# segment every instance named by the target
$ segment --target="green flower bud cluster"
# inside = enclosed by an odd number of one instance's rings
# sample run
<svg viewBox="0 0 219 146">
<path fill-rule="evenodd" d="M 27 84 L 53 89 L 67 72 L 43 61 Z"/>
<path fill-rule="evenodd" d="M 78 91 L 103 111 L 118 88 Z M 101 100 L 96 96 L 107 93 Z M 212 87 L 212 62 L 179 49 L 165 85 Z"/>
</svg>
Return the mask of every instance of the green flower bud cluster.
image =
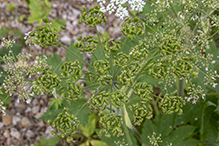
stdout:
<svg viewBox="0 0 219 146">
<path fill-rule="evenodd" d="M 100 6 L 98 5 L 93 8 L 90 8 L 88 11 L 90 12 L 88 13 L 87 14 L 87 10 L 85 6 L 82 7 L 82 14 L 80 14 L 81 17 L 78 22 L 80 25 L 83 22 L 87 24 L 87 25 L 91 27 L 95 27 L 98 24 L 102 24 L 103 22 L 105 23 L 107 22 L 107 18 L 105 17 L 103 12 L 101 11 L 100 10 Z"/>
<path fill-rule="evenodd" d="M 107 137 L 110 137 L 109 131 L 111 131 L 113 134 L 114 137 L 116 135 L 118 137 L 123 135 L 123 131 L 122 128 L 123 122 L 122 117 L 121 115 L 117 115 L 114 113 L 106 114 L 102 112 L 100 114 L 99 112 L 100 121 L 99 121 L 102 127 L 103 127 L 100 131 L 100 133 L 105 133 L 106 138 Z"/>
<path fill-rule="evenodd" d="M 119 66 L 122 67 L 126 66 L 127 64 L 128 61 L 129 63 L 130 59 L 130 55 L 128 55 L 122 52 L 120 52 L 115 56 L 114 63 L 114 64 Z"/>
<path fill-rule="evenodd" d="M 131 62 L 129 65 L 129 66 L 124 67 L 124 70 L 126 70 L 132 75 L 137 74 L 137 73 L 141 67 L 138 61 L 134 61 L 136 62 Z"/>
<path fill-rule="evenodd" d="M 159 103 L 159 107 L 161 107 L 162 111 L 167 114 L 171 114 L 175 112 L 179 114 L 182 114 L 183 110 L 182 109 L 183 105 L 185 102 L 182 98 L 182 97 L 177 96 L 173 96 L 165 95 L 161 100 Z"/>
<path fill-rule="evenodd" d="M 109 95 L 111 96 L 110 101 L 111 102 L 113 106 L 119 109 L 120 108 L 125 104 L 128 102 L 128 98 L 127 95 L 119 90 L 117 90 Z"/>
<path fill-rule="evenodd" d="M 136 17 L 132 19 L 128 17 L 128 18 L 125 19 L 122 25 L 122 29 L 121 32 L 122 32 L 124 36 L 126 36 L 132 40 L 138 35 L 142 35 L 144 34 L 144 30 L 140 22 L 137 20 L 140 20 Z"/>
<path fill-rule="evenodd" d="M 96 49 L 99 42 L 100 41 L 96 40 L 95 36 L 91 35 L 92 36 L 84 37 L 83 40 L 84 38 L 84 42 L 82 42 L 82 36 L 83 35 L 79 35 L 77 39 L 78 41 L 80 41 L 75 43 L 74 47 L 77 48 L 82 52 L 88 52 L 90 54 L 94 53 L 94 52 Z"/>
<path fill-rule="evenodd" d="M 153 77 L 158 79 L 167 78 L 168 74 L 169 76 L 170 71 L 171 67 L 170 69 L 168 62 L 167 64 L 166 60 L 159 60 L 161 61 L 152 64 L 150 69 L 149 70 L 149 75 L 150 73 Z"/>
<path fill-rule="evenodd" d="M 92 92 L 92 96 L 93 97 L 89 98 L 88 102 L 91 109 L 100 110 L 101 110 L 101 111 L 106 109 L 108 103 L 109 93 L 107 93 L 104 91 L 101 92 L 97 94 L 93 93 Z"/>
<path fill-rule="evenodd" d="M 58 74 L 52 73 L 52 72 L 50 67 L 45 67 L 40 74 L 41 75 L 37 75 L 37 79 L 38 80 L 34 81 L 35 86 L 39 86 L 37 87 L 41 88 L 42 91 L 48 92 L 52 92 L 53 91 L 53 87 L 54 88 L 60 87 L 61 83 L 60 85 L 60 80 L 58 76 L 56 75 Z"/>
<path fill-rule="evenodd" d="M 108 64 L 110 63 L 106 60 L 96 60 L 93 65 L 97 73 L 98 72 L 100 74 L 104 74 L 112 67 Z"/>
<path fill-rule="evenodd" d="M 64 64 L 60 66 L 60 70 L 63 72 L 61 74 L 63 78 L 67 78 L 69 80 L 78 81 L 78 79 L 82 77 L 83 75 L 81 67 L 79 64 L 79 61 L 75 60 L 73 63 L 73 61 L 69 62 L 65 62 Z"/>
<path fill-rule="evenodd" d="M 107 93 L 104 91 L 101 92 L 96 95 L 93 92 L 93 96 L 90 98 L 89 98 L 88 102 L 90 106 L 90 108 L 94 109 L 95 110 L 105 110 L 107 106 L 111 103 L 112 105 L 113 106 L 117 108 L 121 108 L 122 106 L 128 102 L 128 98 L 127 95 L 119 90 L 117 90 L 111 93 Z"/>
<path fill-rule="evenodd" d="M 118 80 L 122 85 L 126 85 L 129 86 L 133 85 L 133 81 L 132 76 L 127 70 L 123 70 L 119 76 L 118 75 Z"/>
<path fill-rule="evenodd" d="M 82 95 L 83 89 L 83 88 L 80 83 L 78 83 L 75 85 L 74 83 L 68 82 L 67 87 L 67 92 L 62 91 L 62 92 L 61 96 L 64 97 L 66 97 L 69 101 L 70 99 L 70 101 L 79 99 Z"/>
<path fill-rule="evenodd" d="M 34 41 L 34 44 L 39 45 L 43 47 L 54 45 L 57 45 L 58 43 L 58 31 L 47 18 L 43 20 L 46 24 L 44 26 L 36 28 L 36 31 L 31 31 L 33 32 L 28 33 L 28 37 L 31 38 L 35 38 L 30 40 Z M 62 25 L 61 29 L 65 29 Z M 29 40 L 28 38 L 27 40 Z"/>
<path fill-rule="evenodd" d="M 113 76 L 108 74 L 107 75 L 103 75 L 99 76 L 98 80 L 96 81 L 98 81 L 100 85 L 109 86 L 107 85 L 112 85 L 113 81 L 113 79 L 112 81 Z"/>
<path fill-rule="evenodd" d="M 175 35 L 170 33 L 168 34 L 164 35 L 166 36 L 160 37 L 162 38 L 160 42 L 162 43 L 160 44 L 158 44 L 158 48 L 161 50 L 161 54 L 165 56 L 166 55 L 171 55 L 179 53 L 181 49 L 181 41 L 182 41 L 181 39 L 176 37 L 177 36 L 173 36 Z"/>
<path fill-rule="evenodd" d="M 149 52 L 146 48 L 147 47 L 145 43 L 141 42 L 139 44 L 132 48 L 131 47 L 131 52 L 130 53 L 134 60 L 141 61 L 145 59 L 147 59 Z"/>
<path fill-rule="evenodd" d="M 175 61 L 172 61 L 171 64 L 172 64 L 171 68 L 174 74 L 178 76 L 179 77 L 186 77 L 190 76 L 190 74 L 193 68 L 191 64 L 190 65 L 190 60 L 192 60 L 188 57 L 182 57 L 184 58 L 179 58 Z"/>
<path fill-rule="evenodd" d="M 129 107 L 134 113 L 133 118 L 134 116 L 134 121 L 133 119 L 134 124 L 139 126 L 142 122 L 145 119 L 143 118 L 151 119 L 153 116 L 153 110 L 150 104 L 150 102 L 148 102 L 147 98 L 146 100 L 142 100 L 138 103 L 130 105 Z"/>
<path fill-rule="evenodd" d="M 113 39 L 109 39 L 109 41 L 107 38 L 103 38 L 101 43 L 102 43 L 103 48 L 105 51 L 105 57 L 108 58 L 110 57 L 110 53 L 111 54 L 114 52 L 119 52 L 117 51 L 121 50 L 121 43 L 123 42 L 116 40 L 118 41 L 113 41 Z"/>
<path fill-rule="evenodd" d="M 153 88 L 150 84 L 149 86 L 146 82 L 142 82 L 144 83 L 139 83 L 135 84 L 134 89 L 134 93 L 140 97 L 141 99 L 148 100 L 152 100 L 152 97 L 148 95 L 152 94 L 153 90 Z"/>
<path fill-rule="evenodd" d="M 49 121 L 48 124 L 49 125 L 51 124 L 53 129 L 57 129 L 60 133 L 56 133 L 56 131 L 52 131 L 50 132 L 54 135 L 56 135 L 56 134 L 62 137 L 63 138 L 67 135 L 71 135 L 75 133 L 78 129 L 80 125 L 80 123 L 74 115 L 69 113 L 68 110 L 69 110 L 68 108 L 64 108 L 62 113 L 60 113 L 54 121 Z"/>
</svg>

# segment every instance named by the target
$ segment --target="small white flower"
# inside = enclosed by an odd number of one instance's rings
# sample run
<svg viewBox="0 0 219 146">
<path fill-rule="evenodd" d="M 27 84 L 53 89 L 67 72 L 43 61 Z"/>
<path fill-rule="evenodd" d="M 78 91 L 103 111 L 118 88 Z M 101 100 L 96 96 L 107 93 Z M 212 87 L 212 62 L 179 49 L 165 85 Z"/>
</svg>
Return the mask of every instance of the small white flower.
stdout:
<svg viewBox="0 0 219 146">
<path fill-rule="evenodd" d="M 196 104 L 196 100 L 194 100 L 193 99 L 192 104 Z"/>
<path fill-rule="evenodd" d="M 219 83 L 214 83 L 212 87 L 215 88 L 218 84 Z"/>
<path fill-rule="evenodd" d="M 215 64 L 217 62 L 213 60 L 212 63 L 213 64 Z"/>
<path fill-rule="evenodd" d="M 206 71 L 208 71 L 208 68 L 206 66 Z"/>
<path fill-rule="evenodd" d="M 202 99 L 204 99 L 206 95 L 207 94 L 202 94 Z"/>
<path fill-rule="evenodd" d="M 27 104 L 30 104 L 31 100 L 29 97 L 26 101 Z"/>
<path fill-rule="evenodd" d="M 30 96 L 34 96 L 34 92 L 33 91 L 30 95 Z"/>
<path fill-rule="evenodd" d="M 124 17 L 128 17 L 128 12 L 126 8 L 124 8 L 120 5 L 119 5 L 116 13 L 115 16 L 118 17 L 123 20 Z"/>
</svg>

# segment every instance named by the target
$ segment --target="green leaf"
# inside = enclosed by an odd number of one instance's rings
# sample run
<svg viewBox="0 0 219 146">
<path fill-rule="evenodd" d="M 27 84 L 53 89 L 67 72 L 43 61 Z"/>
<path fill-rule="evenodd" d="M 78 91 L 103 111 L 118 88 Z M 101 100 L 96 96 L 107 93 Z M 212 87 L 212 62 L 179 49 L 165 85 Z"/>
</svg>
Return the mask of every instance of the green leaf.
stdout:
<svg viewBox="0 0 219 146">
<path fill-rule="evenodd" d="M 176 119 L 177 125 L 181 123 L 184 124 L 185 124 L 189 122 L 192 126 L 196 126 L 199 130 L 197 131 L 200 131 L 200 141 L 204 142 L 204 141 L 209 143 L 210 144 L 214 144 L 218 139 L 219 141 L 219 133 L 218 135 L 219 130 L 218 129 L 219 127 L 217 122 L 219 121 L 219 117 L 217 113 L 215 111 L 217 108 L 214 106 L 216 105 L 218 100 L 218 96 L 209 96 L 209 95 L 205 97 L 205 102 L 204 100 L 200 100 L 197 104 L 193 104 L 189 102 L 185 103 L 187 104 L 183 107 L 183 114 L 181 115 L 176 115 Z"/>
<path fill-rule="evenodd" d="M 163 143 L 165 144 L 166 143 L 172 143 L 172 145 L 183 146 L 194 146 L 198 144 L 200 142 L 194 139 L 186 139 L 189 138 L 191 136 L 196 128 L 196 127 L 188 125 L 184 125 L 186 126 L 182 126 L 175 128 L 177 129 L 172 132 L 171 132 L 169 136 L 163 139 Z"/>
<path fill-rule="evenodd" d="M 56 110 L 57 108 L 58 110 L 58 107 L 62 105 L 62 102 L 63 98 L 52 98 L 49 104 L 49 106 L 50 106 L 54 105 Z"/>
<path fill-rule="evenodd" d="M 103 134 L 101 137 L 101 141 L 105 142 L 108 146 L 113 146 L 124 145 L 128 145 L 128 142 L 126 140 L 126 136 L 124 135 L 119 137 L 115 136 L 113 136 L 114 135 L 110 132 L 108 133 L 112 136 L 109 137 L 107 137 Z M 132 134 L 130 130 L 130 132 L 131 140 L 133 144 L 133 146 L 137 146 L 137 142 L 135 136 L 134 138 L 133 132 Z"/>
<path fill-rule="evenodd" d="M 44 135 L 42 138 L 41 136 L 40 143 L 35 144 L 35 146 L 53 146 L 57 144 L 59 142 L 60 138 L 58 137 L 52 137 L 47 140 Z"/>
<path fill-rule="evenodd" d="M 63 62 L 61 58 L 58 54 L 54 53 L 53 52 L 53 56 L 49 55 L 48 57 L 47 55 L 47 64 L 50 66 L 52 66 L 52 72 L 58 74 L 56 75 L 61 76 L 61 72 L 59 70 L 60 66 L 64 63 Z"/>
<path fill-rule="evenodd" d="M 91 146 L 109 146 L 107 144 L 101 141 L 97 140 L 92 140 L 89 142 L 93 145 Z"/>
<path fill-rule="evenodd" d="M 84 135 L 88 138 L 90 138 L 94 132 L 94 131 L 96 127 L 97 122 L 97 118 L 95 114 L 91 114 L 89 118 L 88 123 L 84 128 L 82 125 L 81 129 Z"/>
<path fill-rule="evenodd" d="M 11 49 L 15 57 L 16 56 L 21 52 L 21 51 L 23 47 L 21 44 L 15 43 Z M 8 54 L 10 50 L 5 48 L 2 49 L 4 50 L 2 50 L 4 54 Z"/>
<path fill-rule="evenodd" d="M 58 137 L 50 137 L 52 138 L 48 139 L 47 144 L 47 146 L 53 146 L 57 144 L 59 142 L 60 138 Z"/>
<path fill-rule="evenodd" d="M 11 101 L 9 96 L 10 95 L 6 93 L 4 88 L 2 88 L 1 91 L 3 94 L 0 94 L 0 101 L 3 102 L 4 106 L 5 106 L 10 103 L 11 103 Z"/>
<path fill-rule="evenodd" d="M 49 119 L 50 120 L 54 121 L 60 112 L 61 113 L 63 111 L 64 107 L 69 108 L 69 113 L 72 114 L 77 117 L 77 121 L 78 119 L 82 125 L 83 126 L 85 126 L 87 123 L 89 116 L 91 113 L 87 106 L 84 106 L 87 104 L 85 100 L 79 99 L 75 101 L 67 102 L 65 98 L 64 100 L 63 98 L 62 105 L 57 108 L 59 109 L 55 109 L 55 106 L 53 105 L 49 107 L 42 117 L 38 118 L 41 120 L 44 120 L 46 123 Z"/>
<path fill-rule="evenodd" d="M 137 79 L 137 82 L 147 82 L 147 83 L 156 87 L 158 87 L 159 83 L 158 85 L 159 80 L 157 79 L 155 79 L 151 76 L 146 74 L 142 74 L 144 75 L 140 75 Z"/>
<path fill-rule="evenodd" d="M 55 18 L 57 19 L 53 19 L 51 20 L 52 24 L 57 30 L 59 32 L 62 30 L 61 27 L 62 26 L 66 24 L 66 20 L 62 19 Z"/>
<path fill-rule="evenodd" d="M 30 12 L 31 16 L 29 16 L 27 21 L 28 23 L 32 23 L 38 21 L 39 21 L 39 25 L 41 25 L 42 21 L 42 19 L 48 16 L 48 15 L 52 10 L 51 8 L 52 2 L 47 1 L 49 0 L 44 0 L 42 3 L 40 0 L 30 0 L 28 6 L 30 8 Z"/>
<path fill-rule="evenodd" d="M 66 51 L 66 61 L 69 61 L 67 62 L 72 61 L 78 60 L 81 67 L 82 69 L 84 65 L 84 64 L 82 60 L 83 60 L 84 56 L 83 57 L 83 53 L 81 53 L 78 49 L 74 48 L 74 46 L 72 42 L 71 43 L 68 48 L 68 49 L 72 51 L 73 52 L 71 52 L 67 50 Z"/>
<path fill-rule="evenodd" d="M 160 134 L 161 135 L 161 139 L 163 142 L 159 145 L 164 145 L 172 143 L 174 145 L 178 145 L 180 146 L 185 144 L 183 143 L 194 143 L 198 144 L 198 141 L 193 139 L 186 139 L 192 134 L 196 127 L 192 126 L 188 127 L 184 126 L 179 126 L 182 127 L 182 128 L 178 129 L 179 127 L 174 130 L 176 126 L 176 115 L 174 114 L 170 115 L 164 114 L 159 114 L 155 117 L 154 122 L 154 123 L 150 120 L 146 120 L 143 126 L 141 138 L 143 142 L 147 145 L 150 145 L 149 138 L 147 137 L 153 135 L 153 132 L 155 132 L 157 138 Z M 178 141 L 175 139 L 177 138 L 176 135 L 178 136 Z M 186 130 L 183 130 L 183 127 L 185 127 Z M 185 136 L 180 136 L 183 135 Z M 175 134 L 172 134 L 173 133 Z"/>
<path fill-rule="evenodd" d="M 47 141 L 44 135 L 40 140 L 40 144 L 42 145 L 46 145 L 47 142 L 45 141 Z"/>
<path fill-rule="evenodd" d="M 94 55 L 92 55 L 91 59 L 90 58 L 91 62 L 93 62 L 96 61 L 96 58 L 99 60 L 103 60 L 107 58 L 104 57 L 103 50 L 100 45 L 98 45 L 94 53 Z M 94 57 L 94 56 L 96 56 Z M 95 57 L 97 57 L 95 58 Z M 108 59 L 107 60 L 108 60 Z"/>
<path fill-rule="evenodd" d="M 7 72 L 3 71 L 5 70 L 0 66 L 0 71 L 1 75 L 0 79 L 0 83 L 1 85 L 4 81 L 6 75 L 7 77 Z"/>
</svg>

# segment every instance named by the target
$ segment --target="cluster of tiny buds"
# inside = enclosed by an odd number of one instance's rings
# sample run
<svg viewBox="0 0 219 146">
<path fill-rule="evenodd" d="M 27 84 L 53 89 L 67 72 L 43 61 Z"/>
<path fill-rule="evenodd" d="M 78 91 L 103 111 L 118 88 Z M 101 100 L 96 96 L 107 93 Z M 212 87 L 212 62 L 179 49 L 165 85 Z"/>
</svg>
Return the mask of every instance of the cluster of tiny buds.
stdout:
<svg viewBox="0 0 219 146">
<path fill-rule="evenodd" d="M 160 133 L 158 137 L 156 137 L 156 133 L 154 131 L 152 136 L 151 134 L 151 138 L 150 136 L 148 136 L 149 142 L 150 140 L 151 145 L 155 146 L 159 146 L 159 142 L 160 144 L 162 142 L 161 138 L 161 134 Z"/>
<path fill-rule="evenodd" d="M 15 45 L 15 40 L 10 38 L 9 36 L 8 39 L 7 39 L 3 37 L 2 40 L 2 44 L 1 42 L 2 47 L 5 47 L 7 49 L 13 47 L 14 43 Z"/>
<path fill-rule="evenodd" d="M 30 46 L 32 45 L 35 45 L 36 47 L 35 41 L 36 43 L 37 39 L 36 37 L 30 36 L 31 31 L 30 31 L 26 33 L 25 34 L 25 38 L 24 36 L 25 44 Z"/>
<path fill-rule="evenodd" d="M 0 105 L 0 112 L 4 113 L 3 114 L 4 117 L 6 114 L 5 109 L 6 111 L 6 107 L 4 105 L 3 107 L 3 102 L 1 100 Z"/>
</svg>

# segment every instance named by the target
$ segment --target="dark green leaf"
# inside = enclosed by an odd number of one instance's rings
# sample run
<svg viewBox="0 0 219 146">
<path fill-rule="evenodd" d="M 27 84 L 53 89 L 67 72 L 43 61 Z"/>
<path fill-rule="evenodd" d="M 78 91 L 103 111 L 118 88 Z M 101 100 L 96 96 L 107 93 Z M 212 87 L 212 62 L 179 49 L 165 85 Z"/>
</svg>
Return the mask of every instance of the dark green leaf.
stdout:
<svg viewBox="0 0 219 146">
<path fill-rule="evenodd" d="M 83 106 L 86 104 L 86 101 L 81 99 L 75 100 L 77 101 L 72 101 L 69 103 L 64 99 L 63 98 L 62 105 L 57 109 L 56 110 L 54 105 L 49 107 L 42 117 L 38 118 L 41 120 L 44 120 L 45 122 L 49 120 L 50 120 L 54 121 L 60 112 L 61 113 L 63 111 L 64 107 L 69 108 L 69 113 L 72 114 L 77 117 L 77 121 L 78 119 L 83 126 L 85 126 L 86 125 L 89 118 L 89 116 L 91 113 L 87 106 Z"/>
<path fill-rule="evenodd" d="M 70 50 L 72 51 L 70 51 L 66 50 L 66 61 L 69 61 L 67 62 L 72 61 L 78 60 L 81 67 L 82 69 L 84 65 L 83 61 L 83 57 L 84 59 L 83 53 L 81 53 L 78 49 L 74 48 L 74 46 L 72 42 L 71 43 L 68 48 Z"/>
<path fill-rule="evenodd" d="M 50 66 L 52 66 L 52 72 L 58 74 L 56 75 L 61 76 L 61 72 L 59 70 L 60 66 L 64 63 L 63 62 L 61 58 L 58 54 L 54 53 L 53 52 L 53 56 L 49 55 L 48 57 L 47 55 L 47 64 Z"/>
</svg>

